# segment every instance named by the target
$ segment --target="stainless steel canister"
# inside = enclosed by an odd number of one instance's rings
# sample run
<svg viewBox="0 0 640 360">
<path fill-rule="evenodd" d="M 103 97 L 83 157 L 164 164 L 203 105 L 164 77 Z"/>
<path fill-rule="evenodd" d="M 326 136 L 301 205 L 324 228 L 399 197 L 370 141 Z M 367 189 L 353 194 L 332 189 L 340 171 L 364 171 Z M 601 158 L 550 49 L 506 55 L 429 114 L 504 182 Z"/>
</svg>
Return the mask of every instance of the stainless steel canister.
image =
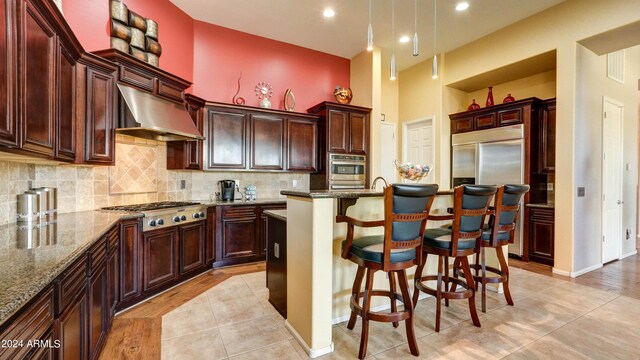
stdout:
<svg viewBox="0 0 640 360">
<path fill-rule="evenodd" d="M 39 211 L 39 217 L 42 219 L 46 218 L 47 215 L 48 199 L 47 195 L 44 190 L 32 189 L 25 192 L 27 194 L 35 194 L 38 196 L 39 202 L 38 213 Z"/>
<path fill-rule="evenodd" d="M 39 221 L 40 217 L 40 198 L 38 194 L 24 193 L 26 194 L 17 194 L 17 222 L 30 222 Z"/>
<path fill-rule="evenodd" d="M 20 249 L 33 249 L 39 247 L 41 242 L 42 234 L 45 228 L 41 227 L 39 222 L 33 223 L 25 223 L 20 225 L 16 227 L 17 235 L 17 247 Z"/>
<path fill-rule="evenodd" d="M 57 188 L 49 187 L 41 187 L 34 190 L 40 190 L 45 192 L 47 200 L 47 208 L 46 208 L 49 219 L 55 218 L 57 213 Z"/>
</svg>

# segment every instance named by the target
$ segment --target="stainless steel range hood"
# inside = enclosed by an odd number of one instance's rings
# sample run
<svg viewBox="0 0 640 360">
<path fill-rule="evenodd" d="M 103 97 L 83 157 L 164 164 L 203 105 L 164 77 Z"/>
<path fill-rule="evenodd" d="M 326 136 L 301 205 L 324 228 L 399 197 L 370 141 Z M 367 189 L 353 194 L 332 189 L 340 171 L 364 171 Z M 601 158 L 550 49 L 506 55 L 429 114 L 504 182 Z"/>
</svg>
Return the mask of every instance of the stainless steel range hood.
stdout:
<svg viewBox="0 0 640 360">
<path fill-rule="evenodd" d="M 126 105 L 125 111 L 120 114 L 118 127 L 116 131 L 123 134 L 155 140 L 164 141 L 198 140 L 203 138 L 184 106 L 134 88 L 117 84 L 120 94 Z"/>
</svg>

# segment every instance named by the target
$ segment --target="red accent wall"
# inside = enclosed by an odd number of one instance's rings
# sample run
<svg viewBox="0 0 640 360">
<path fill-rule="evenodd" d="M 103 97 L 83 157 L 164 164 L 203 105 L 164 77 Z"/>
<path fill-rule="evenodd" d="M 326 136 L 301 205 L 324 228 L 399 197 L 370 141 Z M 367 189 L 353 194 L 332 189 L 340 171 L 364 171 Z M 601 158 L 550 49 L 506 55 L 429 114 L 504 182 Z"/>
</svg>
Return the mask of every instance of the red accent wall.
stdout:
<svg viewBox="0 0 640 360">
<path fill-rule="evenodd" d="M 237 90 L 237 79 L 242 71 L 240 96 L 246 100 L 246 105 L 259 106 L 259 101 L 254 92 L 256 84 L 262 80 L 271 84 L 273 89 L 272 109 L 284 109 L 283 99 L 286 88 L 291 88 L 296 100 L 296 112 L 302 112 L 321 101 L 334 100 L 333 90 L 336 85 L 349 86 L 350 80 L 350 60 L 309 49 L 241 32 L 196 20 L 194 27 L 194 78 L 198 80 L 194 85 L 193 93 L 208 100 L 230 103 Z"/>
<path fill-rule="evenodd" d="M 159 60 L 160 68 L 187 80 L 193 81 L 193 64 L 194 44 L 193 19 L 168 0 L 123 0 L 127 7 L 142 16 L 153 19 L 158 23 L 159 39 L 163 52 Z M 102 50 L 110 47 L 109 32 L 109 0 L 63 0 L 63 9 L 65 17 L 86 51 Z"/>
</svg>

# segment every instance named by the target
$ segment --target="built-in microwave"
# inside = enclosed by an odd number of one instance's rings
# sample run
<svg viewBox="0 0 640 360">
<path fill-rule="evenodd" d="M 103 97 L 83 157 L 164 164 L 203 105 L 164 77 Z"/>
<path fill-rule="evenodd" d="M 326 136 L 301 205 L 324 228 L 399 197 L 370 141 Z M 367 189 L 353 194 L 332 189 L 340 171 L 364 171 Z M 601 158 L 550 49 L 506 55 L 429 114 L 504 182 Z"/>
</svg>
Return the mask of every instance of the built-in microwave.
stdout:
<svg viewBox="0 0 640 360">
<path fill-rule="evenodd" d="M 360 155 L 329 154 L 329 188 L 334 190 L 343 189 L 364 189 L 365 183 L 366 160 L 366 156 Z"/>
</svg>

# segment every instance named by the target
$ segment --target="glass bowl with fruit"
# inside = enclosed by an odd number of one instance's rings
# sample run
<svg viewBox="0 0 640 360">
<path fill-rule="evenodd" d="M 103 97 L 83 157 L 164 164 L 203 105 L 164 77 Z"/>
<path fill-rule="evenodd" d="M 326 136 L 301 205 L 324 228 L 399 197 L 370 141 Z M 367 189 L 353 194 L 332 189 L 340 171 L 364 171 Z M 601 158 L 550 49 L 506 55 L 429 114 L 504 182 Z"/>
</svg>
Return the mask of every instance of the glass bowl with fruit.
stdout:
<svg viewBox="0 0 640 360">
<path fill-rule="evenodd" d="M 403 182 L 413 181 L 416 182 L 420 181 L 421 179 L 429 174 L 430 170 L 430 166 L 426 165 L 414 164 L 410 162 L 404 163 L 398 160 L 394 160 L 394 165 L 399 175 L 403 178 Z"/>
</svg>

